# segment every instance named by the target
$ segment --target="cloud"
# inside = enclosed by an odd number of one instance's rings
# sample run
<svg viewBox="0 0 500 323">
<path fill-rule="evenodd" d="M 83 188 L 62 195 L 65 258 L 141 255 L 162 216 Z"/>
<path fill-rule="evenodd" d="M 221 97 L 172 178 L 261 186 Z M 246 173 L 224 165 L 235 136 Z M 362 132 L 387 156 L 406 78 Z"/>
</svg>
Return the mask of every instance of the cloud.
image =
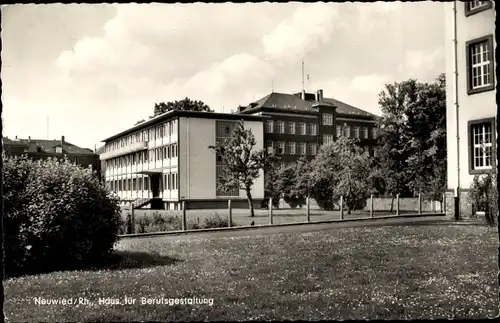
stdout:
<svg viewBox="0 0 500 323">
<path fill-rule="evenodd" d="M 329 41 L 335 27 L 335 21 L 338 15 L 338 7 L 332 4 L 317 3 L 298 8 L 295 12 L 290 20 L 279 24 L 275 30 L 263 37 L 264 55 L 271 60 L 283 60 L 286 62 L 293 62 L 302 58 L 306 52 L 315 50 Z"/>
<path fill-rule="evenodd" d="M 415 50 L 406 50 L 403 63 L 397 66 L 401 73 L 409 77 L 416 78 L 415 76 L 418 75 L 423 79 L 427 79 L 429 78 L 434 79 L 440 72 L 444 72 L 444 47 L 436 47 L 438 48 Z"/>
</svg>

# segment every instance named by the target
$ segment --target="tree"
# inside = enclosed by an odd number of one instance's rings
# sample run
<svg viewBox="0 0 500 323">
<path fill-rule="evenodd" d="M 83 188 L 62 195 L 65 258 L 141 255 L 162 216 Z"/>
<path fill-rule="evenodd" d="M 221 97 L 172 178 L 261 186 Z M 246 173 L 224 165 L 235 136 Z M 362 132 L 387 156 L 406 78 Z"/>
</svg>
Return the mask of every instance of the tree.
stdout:
<svg viewBox="0 0 500 323">
<path fill-rule="evenodd" d="M 446 100 L 445 77 L 442 73 L 433 84 L 422 83 L 418 85 L 417 99 L 413 102 L 409 104 L 406 112 L 407 118 L 407 134 L 410 139 L 408 148 L 409 156 L 407 160 L 409 173 L 409 187 L 416 193 L 423 193 L 432 198 L 440 199 L 439 195 L 441 194 L 446 184 L 446 158 L 447 154 L 446 149 Z"/>
<path fill-rule="evenodd" d="M 156 116 L 172 110 L 190 111 L 207 112 L 215 112 L 210 109 L 208 105 L 207 105 L 201 101 L 195 101 L 190 99 L 187 97 L 182 100 L 178 101 L 155 103 L 154 110 L 154 116 Z"/>
<path fill-rule="evenodd" d="M 256 140 L 251 130 L 244 129 L 243 123 L 238 123 L 231 136 L 231 139 L 221 142 L 217 142 L 215 146 L 208 147 L 216 152 L 216 157 L 222 162 L 223 168 L 222 175 L 217 178 L 217 187 L 222 190 L 228 192 L 236 189 L 245 190 L 249 206 L 251 216 L 254 217 L 254 210 L 251 190 L 255 180 L 260 176 L 260 171 L 272 166 L 276 159 L 273 154 L 269 155 L 265 150 L 255 150 Z"/>
<path fill-rule="evenodd" d="M 385 90 L 380 93 L 379 104 L 383 113 L 378 126 L 378 136 L 380 147 L 378 151 L 380 162 L 380 174 L 384 181 L 385 190 L 393 196 L 398 193 L 404 196 L 414 195 L 421 192 L 432 198 L 437 198 L 441 194 L 446 182 L 446 118 L 445 78 L 444 74 L 440 74 L 435 83 L 431 84 L 418 82 L 412 79 L 403 82 L 385 86 Z"/>
<path fill-rule="evenodd" d="M 51 270 L 80 269 L 97 265 L 106 258 L 113 249 L 121 222 L 118 199 L 111 194 L 90 169 L 85 169 L 71 163 L 67 160 L 61 162 L 55 159 L 33 161 L 23 157 L 4 157 L 3 177 L 4 175 L 3 189 L 5 232 L 6 239 L 5 260 L 7 274 L 14 275 L 29 273 L 38 273 Z"/>
<path fill-rule="evenodd" d="M 302 171 L 303 165 L 303 159 L 297 163 L 289 166 L 278 169 L 276 176 L 272 184 L 276 189 L 279 194 L 283 196 L 284 201 L 290 205 L 293 208 L 304 205 L 306 196 L 297 191 L 297 187 L 300 176 L 305 172 Z"/>
</svg>

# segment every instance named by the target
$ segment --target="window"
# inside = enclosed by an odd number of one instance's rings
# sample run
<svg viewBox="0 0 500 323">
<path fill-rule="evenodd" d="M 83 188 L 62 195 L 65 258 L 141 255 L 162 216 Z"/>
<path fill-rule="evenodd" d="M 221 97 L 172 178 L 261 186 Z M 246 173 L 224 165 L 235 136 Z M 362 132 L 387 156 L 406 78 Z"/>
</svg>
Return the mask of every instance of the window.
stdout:
<svg viewBox="0 0 500 323">
<path fill-rule="evenodd" d="M 493 39 L 492 34 L 488 36 L 479 38 L 466 43 L 467 51 L 467 77 L 468 95 L 473 94 L 494 89 L 494 82 L 493 45 Z"/>
<path fill-rule="evenodd" d="M 490 171 L 494 170 L 495 158 L 495 153 L 494 149 L 496 149 L 494 124 L 496 119 L 492 118 L 473 121 L 469 121 L 468 133 L 469 137 L 469 174 L 478 174 L 486 171 Z"/>
<path fill-rule="evenodd" d="M 295 134 L 296 131 L 295 126 L 295 122 L 289 122 L 289 133 L 291 134 Z"/>
<path fill-rule="evenodd" d="M 306 143 L 301 142 L 300 144 L 299 142 L 299 154 L 302 155 L 306 155 Z"/>
<path fill-rule="evenodd" d="M 492 1 L 485 1 L 474 0 L 470 1 L 466 1 L 465 4 L 465 16 L 469 16 L 474 14 L 491 8 L 492 6 Z"/>
<path fill-rule="evenodd" d="M 278 142 L 278 149 L 277 153 L 280 154 L 285 154 L 285 143 L 283 142 Z"/>
<path fill-rule="evenodd" d="M 274 142 L 272 141 L 267 141 L 267 152 L 271 154 L 272 153 L 274 152 Z"/>
<path fill-rule="evenodd" d="M 377 137 L 377 132 L 375 127 L 374 127 L 372 128 L 371 129 L 372 139 L 376 139 Z"/>
<path fill-rule="evenodd" d="M 289 154 L 291 155 L 295 155 L 296 153 L 296 143 L 294 142 L 290 142 L 288 143 L 289 147 Z"/>
<path fill-rule="evenodd" d="M 364 127 L 362 128 L 363 132 L 363 137 L 361 138 L 368 139 L 368 129 L 367 127 Z"/>
<path fill-rule="evenodd" d="M 324 136 L 323 134 L 323 144 L 328 144 L 333 142 L 334 140 L 333 135 L 329 134 L 325 134 Z"/>
<path fill-rule="evenodd" d="M 342 130 L 340 125 L 337 125 L 336 128 L 336 134 L 337 138 L 341 136 L 341 130 Z"/>
<path fill-rule="evenodd" d="M 323 113 L 322 115 L 323 125 L 325 125 L 329 126 L 333 125 L 333 115 L 329 113 Z"/>
<path fill-rule="evenodd" d="M 299 134 L 302 135 L 306 135 L 306 124 L 302 122 L 300 122 L 299 125 Z"/>
<path fill-rule="evenodd" d="M 285 132 L 284 125 L 284 121 L 279 121 L 277 122 L 278 126 L 278 131 L 279 133 L 283 133 Z"/>
<path fill-rule="evenodd" d="M 354 136 L 355 138 L 359 138 L 360 133 L 359 132 L 359 127 L 355 127 L 353 128 L 354 132 Z"/>
<path fill-rule="evenodd" d="M 62 153 L 62 147 L 56 147 L 56 153 Z"/>
<path fill-rule="evenodd" d="M 311 135 L 315 135 L 313 136 L 317 135 L 317 128 L 316 124 L 312 123 L 308 125 L 310 126 L 309 133 Z"/>
<path fill-rule="evenodd" d="M 350 135 L 350 128 L 349 126 L 345 126 L 344 129 L 344 135 L 345 137 L 349 137 Z"/>
<path fill-rule="evenodd" d="M 310 155 L 316 155 L 316 149 L 317 151 L 316 144 L 317 143 L 308 143 L 307 146 L 307 154 Z"/>
<path fill-rule="evenodd" d="M 273 131 L 274 124 L 273 120 L 267 120 L 266 123 L 265 128 L 265 132 L 270 133 L 274 132 Z"/>
</svg>

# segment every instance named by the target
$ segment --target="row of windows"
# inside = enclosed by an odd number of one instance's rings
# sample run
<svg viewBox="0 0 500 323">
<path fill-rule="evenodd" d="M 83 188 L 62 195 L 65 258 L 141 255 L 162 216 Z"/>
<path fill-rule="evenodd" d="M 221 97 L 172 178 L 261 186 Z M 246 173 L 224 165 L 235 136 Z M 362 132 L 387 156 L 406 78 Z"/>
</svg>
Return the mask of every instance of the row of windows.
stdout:
<svg viewBox="0 0 500 323">
<path fill-rule="evenodd" d="M 106 167 L 111 169 L 119 167 L 124 167 L 150 161 L 156 161 L 178 157 L 178 148 L 177 143 L 168 145 L 146 151 L 142 151 L 110 159 L 106 161 Z"/>
<path fill-rule="evenodd" d="M 272 133 L 274 132 L 282 134 L 288 133 L 286 134 L 312 135 L 317 135 L 317 124 L 315 123 L 298 122 L 298 123 L 292 121 L 288 122 L 282 121 L 267 120 L 265 126 L 265 133 Z"/>
<path fill-rule="evenodd" d="M 350 137 L 364 139 L 369 139 L 369 132 L 368 127 L 364 126 L 360 127 L 358 126 L 354 126 L 351 132 L 351 128 L 352 127 L 345 125 L 342 130 L 342 126 L 338 125 L 336 127 L 336 134 L 338 138 L 342 135 L 346 137 Z M 376 139 L 376 128 L 372 126 L 371 131 L 371 139 Z M 325 143 L 325 141 L 322 142 Z"/>
<path fill-rule="evenodd" d="M 140 142 L 159 139 L 171 136 L 177 132 L 177 120 L 172 120 L 162 124 L 149 128 L 127 136 L 127 137 L 119 139 L 106 145 L 105 150 L 107 152 L 113 151 L 118 149 L 132 144 L 136 142 Z"/>
<path fill-rule="evenodd" d="M 151 190 L 151 182 L 149 177 L 143 177 L 141 178 L 130 178 L 107 181 L 106 180 L 106 184 L 109 189 L 113 191 L 130 191 Z M 168 174 L 163 174 L 159 179 L 159 191 L 168 190 L 178 190 L 178 173 L 170 173 Z"/>
<path fill-rule="evenodd" d="M 317 143 L 312 143 L 298 142 L 300 143 L 292 142 L 286 142 L 278 141 L 280 142 L 267 141 L 267 151 L 270 153 L 274 152 L 277 154 L 301 155 L 316 155 L 318 146 Z"/>
</svg>

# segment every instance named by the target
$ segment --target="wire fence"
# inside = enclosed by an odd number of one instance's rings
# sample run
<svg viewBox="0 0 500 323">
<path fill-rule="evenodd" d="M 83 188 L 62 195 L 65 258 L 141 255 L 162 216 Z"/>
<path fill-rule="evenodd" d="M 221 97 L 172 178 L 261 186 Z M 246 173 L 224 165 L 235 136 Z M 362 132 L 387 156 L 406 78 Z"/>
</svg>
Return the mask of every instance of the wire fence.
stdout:
<svg viewBox="0 0 500 323">
<path fill-rule="evenodd" d="M 391 216 L 401 216 L 413 214 L 440 214 L 445 212 L 443 199 L 438 200 L 422 195 L 411 197 L 372 195 L 352 209 L 347 208 L 342 197 L 342 203 L 338 201 L 331 210 L 322 209 L 314 199 L 308 199 L 304 205 L 291 206 L 282 199 L 271 208 L 268 207 L 271 201 L 265 201 L 262 207 L 255 207 L 253 216 L 248 208 L 234 208 L 229 200 L 227 209 L 197 209 L 163 210 L 139 209 L 122 208 L 122 217 L 123 223 L 119 234 L 138 233 L 145 233 L 179 231 L 231 227 L 274 225 L 294 223 L 352 220 L 352 219 L 373 218 Z"/>
</svg>

